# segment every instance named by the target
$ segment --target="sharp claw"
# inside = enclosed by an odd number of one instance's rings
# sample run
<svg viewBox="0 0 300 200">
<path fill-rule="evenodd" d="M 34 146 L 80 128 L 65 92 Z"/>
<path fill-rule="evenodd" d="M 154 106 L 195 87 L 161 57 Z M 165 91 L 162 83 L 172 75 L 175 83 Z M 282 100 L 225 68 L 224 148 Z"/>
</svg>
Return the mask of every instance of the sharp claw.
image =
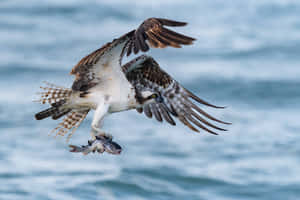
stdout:
<svg viewBox="0 0 300 200">
<path fill-rule="evenodd" d="M 95 135 L 96 140 L 101 140 L 101 136 L 96 135 L 96 137 Z"/>
<path fill-rule="evenodd" d="M 99 140 L 105 140 L 112 141 L 113 137 L 111 134 L 108 134 L 102 133 L 100 134 L 95 136 L 96 139 Z"/>
<path fill-rule="evenodd" d="M 111 134 L 107 134 L 105 135 L 108 140 L 111 141 L 112 141 L 113 137 Z"/>
</svg>

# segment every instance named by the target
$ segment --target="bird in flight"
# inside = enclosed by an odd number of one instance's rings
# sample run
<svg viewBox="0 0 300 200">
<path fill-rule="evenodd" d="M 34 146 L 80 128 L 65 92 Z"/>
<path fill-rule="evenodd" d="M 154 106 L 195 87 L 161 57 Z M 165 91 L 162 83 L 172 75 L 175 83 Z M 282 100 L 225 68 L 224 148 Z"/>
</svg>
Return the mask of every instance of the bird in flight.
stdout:
<svg viewBox="0 0 300 200">
<path fill-rule="evenodd" d="M 216 130 L 221 131 L 227 131 L 213 124 L 212 121 L 223 124 L 231 124 L 220 120 L 210 115 L 196 105 L 197 103 L 214 108 L 224 108 L 209 103 L 198 97 L 180 84 L 161 68 L 157 62 L 151 57 L 144 54 L 135 58 L 124 65 L 122 63 L 122 57 L 141 52 L 147 52 L 151 47 L 158 48 L 172 47 L 179 48 L 183 45 L 191 45 L 195 39 L 191 37 L 178 33 L 165 27 L 177 27 L 184 26 L 188 23 L 159 18 L 149 18 L 142 23 L 139 27 L 108 43 L 83 58 L 75 65 L 70 74 L 76 76 L 71 88 L 60 87 L 50 83 L 46 83 L 46 86 L 40 87 L 43 91 L 39 93 L 41 97 L 38 101 L 43 104 L 48 103 L 51 107 L 35 114 L 36 120 L 40 120 L 50 117 L 55 120 L 64 117 L 62 121 L 53 131 L 62 136 L 69 133 L 68 138 L 69 139 L 85 118 L 90 110 L 95 110 L 93 119 L 91 125 L 91 131 L 92 139 L 88 141 L 88 144 L 80 146 L 70 145 L 70 152 L 81 152 L 85 154 L 92 152 L 119 154 L 121 153 L 121 146 L 112 140 L 112 136 L 108 134 L 102 129 L 101 122 L 105 116 L 112 113 L 135 109 L 140 113 L 144 113 L 149 118 L 155 117 L 160 122 L 165 121 L 172 125 L 176 125 L 174 117 L 195 132 L 199 132 L 199 128 L 213 134 L 217 134 Z"/>
</svg>

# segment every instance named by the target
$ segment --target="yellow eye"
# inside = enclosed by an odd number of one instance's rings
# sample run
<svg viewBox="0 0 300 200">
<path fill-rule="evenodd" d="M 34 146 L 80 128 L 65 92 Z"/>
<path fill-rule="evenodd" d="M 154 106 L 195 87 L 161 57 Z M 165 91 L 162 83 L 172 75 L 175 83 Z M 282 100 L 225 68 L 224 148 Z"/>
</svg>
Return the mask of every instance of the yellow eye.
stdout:
<svg viewBox="0 0 300 200">
<path fill-rule="evenodd" d="M 154 99 L 157 98 L 157 94 L 152 94 L 151 97 L 152 98 Z"/>
</svg>

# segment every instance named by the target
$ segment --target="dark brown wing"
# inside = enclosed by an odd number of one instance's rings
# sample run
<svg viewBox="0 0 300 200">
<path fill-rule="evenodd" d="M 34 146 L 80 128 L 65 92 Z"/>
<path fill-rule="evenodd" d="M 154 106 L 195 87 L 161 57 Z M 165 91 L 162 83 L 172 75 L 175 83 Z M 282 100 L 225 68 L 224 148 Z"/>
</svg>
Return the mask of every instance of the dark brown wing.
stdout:
<svg viewBox="0 0 300 200">
<path fill-rule="evenodd" d="M 166 104 L 160 103 L 152 103 L 150 104 L 144 105 L 143 107 L 139 108 L 137 108 L 137 111 L 140 113 L 144 112 L 147 117 L 152 118 L 153 114 L 155 118 L 155 119 L 160 122 L 164 122 L 162 121 L 164 120 L 175 127 L 176 123 L 172 117 L 168 109 L 165 105 Z"/>
<path fill-rule="evenodd" d="M 158 48 L 164 48 L 168 46 L 173 46 L 171 47 L 179 48 L 183 45 L 190 45 L 195 39 L 173 31 L 164 26 L 170 26 L 175 27 L 180 26 L 184 26 L 188 23 L 170 20 L 166 19 L 158 18 L 149 18 L 142 23 L 135 31 L 130 41 L 126 44 L 127 52 L 128 57 L 133 51 L 136 55 L 140 50 L 144 52 L 149 50 L 148 42 L 151 47 Z"/>
<path fill-rule="evenodd" d="M 140 92 L 147 90 L 157 94 L 159 97 L 155 103 L 144 104 L 142 108 L 137 109 L 138 112 L 144 112 L 147 117 L 152 118 L 153 115 L 157 120 L 161 122 L 164 120 L 173 125 L 175 125 L 175 121 L 173 120 L 172 116 L 177 118 L 184 124 L 194 131 L 199 132 L 197 127 L 213 134 L 217 134 L 213 129 L 222 131 L 226 131 L 226 129 L 221 128 L 213 124 L 211 121 L 224 124 L 231 124 L 217 119 L 207 113 L 195 104 L 198 103 L 215 108 L 225 108 L 223 107 L 215 106 L 201 99 L 188 90 L 183 87 L 167 73 L 160 68 L 157 62 L 153 58 L 143 55 L 134 60 L 136 62 L 131 62 L 123 66 L 127 79 L 134 85 L 137 94 Z M 128 64 L 132 65 L 131 68 Z"/>
</svg>

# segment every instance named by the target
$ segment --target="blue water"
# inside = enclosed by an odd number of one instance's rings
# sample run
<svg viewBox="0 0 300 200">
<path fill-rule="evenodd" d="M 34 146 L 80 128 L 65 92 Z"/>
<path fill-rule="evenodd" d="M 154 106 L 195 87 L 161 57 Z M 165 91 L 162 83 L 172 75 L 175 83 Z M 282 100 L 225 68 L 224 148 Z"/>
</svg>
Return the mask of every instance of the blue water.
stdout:
<svg viewBox="0 0 300 200">
<path fill-rule="evenodd" d="M 299 199 L 300 193 L 300 119 L 300 62 L 299 58 L 300 46 L 300 2 L 291 0 L 270 0 L 226 1 L 221 0 L 183 1 L 175 0 L 133 1 L 114 0 L 110 1 L 52 0 L 45 1 L 33 0 L 22 1 L 2 0 L 0 6 L 0 83 L 1 87 L 0 106 L 0 199 L 7 200 L 17 199 L 26 200 L 62 199 L 66 200 L 89 199 L 118 199 L 138 200 L 149 199 L 230 200 L 234 199 L 277 200 L 281 199 L 290 200 Z M 55 138 L 47 135 L 59 122 L 49 120 L 35 121 L 33 115 L 46 107 L 32 102 L 43 80 L 65 86 L 70 86 L 74 78 L 68 75 L 70 70 L 82 57 L 104 44 L 138 26 L 144 19 L 152 16 L 187 21 L 189 25 L 179 30 L 198 39 L 195 44 L 181 49 L 152 50 L 150 54 L 174 77 L 186 87 L 213 104 L 228 106 L 225 110 L 204 109 L 218 118 L 233 123 L 227 132 L 214 136 L 204 132 L 197 134 L 180 124 L 174 127 L 151 120 L 133 111 L 120 113 L 109 116 L 105 121 L 105 129 L 114 135 L 115 139 L 124 148 L 120 157 L 106 154 L 85 156 L 69 153 L 65 138 Z M 85 144 L 90 136 L 91 113 L 71 139 L 70 144 Z"/>
</svg>

